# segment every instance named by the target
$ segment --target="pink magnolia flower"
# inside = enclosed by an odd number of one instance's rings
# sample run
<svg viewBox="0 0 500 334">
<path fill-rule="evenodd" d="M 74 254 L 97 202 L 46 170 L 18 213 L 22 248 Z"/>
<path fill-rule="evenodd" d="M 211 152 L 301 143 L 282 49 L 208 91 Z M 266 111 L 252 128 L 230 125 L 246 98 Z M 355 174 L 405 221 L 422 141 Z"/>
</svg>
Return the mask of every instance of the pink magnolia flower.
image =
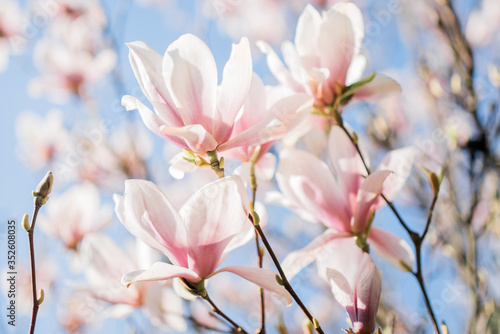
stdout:
<svg viewBox="0 0 500 334">
<path fill-rule="evenodd" d="M 258 44 L 262 52 L 266 53 L 269 68 L 280 83 L 296 92 L 307 92 L 315 98 L 314 105 L 319 108 L 332 104 L 338 96 L 340 90 L 360 80 L 366 63 L 365 57 L 359 54 L 364 33 L 363 17 L 358 7 L 352 3 L 338 3 L 321 14 L 311 5 L 306 6 L 298 21 L 294 43 L 286 42 L 282 44 L 282 52 L 287 68 L 268 44 L 262 42 Z M 371 82 L 355 92 L 354 98 L 367 99 L 400 91 L 400 86 L 393 80 L 378 73 Z"/>
<path fill-rule="evenodd" d="M 405 270 L 412 268 L 414 256 L 410 246 L 403 240 L 392 234 L 370 225 L 376 210 L 386 203 L 378 196 L 382 193 L 391 201 L 404 184 L 410 172 L 413 159 L 413 151 L 410 147 L 389 152 L 380 165 L 379 169 L 365 178 L 366 170 L 354 146 L 343 131 L 338 127 L 334 127 L 331 131 L 329 139 L 329 155 L 332 168 L 312 154 L 297 150 L 286 150 L 282 152 L 276 178 L 283 195 L 270 199 L 275 200 L 299 213 L 302 217 L 314 222 L 320 222 L 329 229 L 303 249 L 288 255 L 283 264 L 292 277 L 305 266 L 313 262 L 317 253 L 329 243 L 338 238 L 353 237 L 361 238 L 360 242 L 368 242 L 378 254 L 400 269 Z M 365 162 L 369 164 L 368 155 L 364 152 Z"/>
<path fill-rule="evenodd" d="M 103 312 L 106 317 L 123 318 L 131 314 L 136 308 L 140 308 L 148 318 L 152 321 L 154 325 L 181 331 L 185 330 L 187 326 L 181 313 L 183 301 L 170 287 L 158 284 L 137 284 L 127 289 L 120 282 L 122 276 L 138 267 L 148 267 L 151 263 L 151 252 L 144 248 L 154 251 L 146 245 L 139 241 L 136 250 L 135 254 L 140 256 L 131 257 L 111 239 L 104 235 L 96 233 L 87 235 L 82 242 L 81 252 L 84 263 L 88 285 L 76 286 L 77 290 L 90 296 L 96 300 L 103 301 L 113 306 Z"/>
<path fill-rule="evenodd" d="M 194 35 L 187 34 L 182 36 L 168 47 L 163 57 L 143 42 L 128 43 L 130 61 L 135 75 L 145 95 L 154 107 L 156 114 L 135 97 L 124 96 L 121 103 L 129 110 L 138 109 L 146 126 L 156 134 L 182 148 L 201 155 L 214 150 L 221 151 L 240 146 L 258 145 L 281 137 L 286 131 L 286 126 L 276 117 L 269 117 L 231 138 L 236 117 L 243 104 L 249 88 L 252 76 L 252 64 L 248 40 L 244 37 L 238 44 L 234 45 L 231 56 L 224 69 L 221 86 L 217 88 L 217 69 L 214 58 L 205 43 Z"/>
<path fill-rule="evenodd" d="M 111 212 L 109 207 L 101 207 L 99 192 L 96 186 L 90 183 L 79 184 L 74 186 L 58 196 L 51 196 L 46 209 L 47 215 L 40 216 L 39 221 L 40 226 L 45 233 L 52 235 L 62 240 L 67 249 L 76 249 L 77 245 L 87 233 L 94 232 L 103 227 L 111 219 Z"/>
<path fill-rule="evenodd" d="M 258 268 L 231 266 L 216 270 L 230 251 L 245 244 L 253 237 L 253 227 L 247 217 L 247 206 L 248 200 L 245 188 L 240 178 L 236 176 L 229 176 L 213 182 L 199 190 L 177 211 L 163 192 L 151 182 L 140 180 L 126 180 L 124 196 L 114 195 L 116 205 L 115 209 L 119 219 L 132 234 L 168 257 L 172 264 L 161 262 L 154 263 L 150 269 L 131 272 L 123 276 L 122 282 L 128 286 L 133 283 L 139 282 L 165 280 L 177 277 L 192 285 L 203 284 L 204 280 L 225 271 L 234 273 L 283 297 L 291 304 L 291 297 L 285 289 L 277 283 L 273 271 Z"/>
<path fill-rule="evenodd" d="M 319 275 L 330 283 L 332 292 L 336 301 L 346 309 L 352 324 L 354 333 L 359 334 L 373 334 L 376 326 L 375 319 L 379 304 L 381 292 L 381 276 L 369 254 L 362 251 L 355 243 L 353 239 L 347 238 L 343 238 L 331 243 L 322 251 L 317 261 L 318 265 Z"/>
</svg>

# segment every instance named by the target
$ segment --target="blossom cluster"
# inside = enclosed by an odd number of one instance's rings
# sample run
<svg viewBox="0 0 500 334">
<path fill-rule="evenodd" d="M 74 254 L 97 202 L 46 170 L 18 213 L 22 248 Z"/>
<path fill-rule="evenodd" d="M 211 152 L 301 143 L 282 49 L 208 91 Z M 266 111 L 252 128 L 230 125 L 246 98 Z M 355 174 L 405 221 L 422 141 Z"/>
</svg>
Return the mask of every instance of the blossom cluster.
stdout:
<svg viewBox="0 0 500 334">
<path fill-rule="evenodd" d="M 468 253 L 473 245 L 461 252 L 439 232 L 441 227 L 451 234 L 454 221 L 465 221 L 456 243 L 475 240 L 492 226 L 498 204 L 495 146 L 489 143 L 489 128 L 470 104 L 478 99 L 472 86 L 471 56 L 460 40 L 443 57 L 465 56 L 446 87 L 443 74 L 425 67 L 442 67 L 442 63 L 421 65 L 425 88 L 391 71 L 373 71 L 382 67 L 364 46 L 375 38 L 366 25 L 366 2 L 314 1 L 304 6 L 295 1 L 202 0 L 199 15 L 235 40 L 222 67 L 217 65 L 220 52 L 207 36 L 197 33 L 180 34 L 160 53 L 141 39 L 117 46 L 110 14 L 100 1 L 60 0 L 48 11 L 45 0 L 35 0 L 24 13 L 11 0 L 0 5 L 0 41 L 0 71 L 7 68 L 9 55 L 24 51 L 12 48 L 12 41 L 23 33 L 16 17 L 50 13 L 40 37 L 33 45 L 33 62 L 39 75 L 28 82 L 27 92 L 33 99 L 43 98 L 58 106 L 42 116 L 37 112 L 22 112 L 16 123 L 18 157 L 34 172 L 52 168 L 56 189 L 40 215 L 38 225 L 65 257 L 56 264 L 39 255 L 38 283 L 45 285 L 47 296 L 58 294 L 54 267 L 67 260 L 72 276 L 65 285 L 69 292 L 59 316 L 62 327 L 75 334 L 110 319 L 127 319 L 139 329 L 144 321 L 146 330 L 264 333 L 274 325 L 280 333 L 324 333 L 340 328 L 351 334 L 389 333 L 416 331 L 418 326 L 400 320 L 391 326 L 386 318 L 407 316 L 383 297 L 398 274 L 415 277 L 435 331 L 440 333 L 424 279 L 422 248 L 425 241 L 464 262 L 465 281 L 478 291 L 488 280 L 475 273 L 478 259 Z M 494 29 L 478 21 L 496 16 L 494 1 L 484 0 L 482 7 L 474 11 L 462 36 L 481 46 L 493 41 Z M 421 110 L 436 109 L 432 117 L 443 123 L 437 139 L 428 147 L 423 139 L 410 138 L 409 124 L 428 121 Z M 397 202 L 410 203 L 427 215 L 422 229 L 397 209 Z M 446 96 L 468 112 L 459 118 L 438 111 L 450 107 L 439 99 Z M 141 1 L 139 5 L 158 6 L 179 14 L 183 5 L 170 1 Z M 469 176 L 471 185 L 456 191 L 453 180 Z M 128 52 L 130 75 L 128 79 L 119 58 Z M 497 67 L 488 67 L 492 83 L 500 82 Z M 402 87 L 412 87 L 419 94 L 401 95 Z M 470 163 L 470 170 L 456 172 L 454 167 Z M 476 309 L 489 305 L 486 298 L 477 300 Z M 295 16 L 294 31 L 288 31 L 289 16 Z M 443 18 L 440 30 L 455 26 Z M 422 12 L 417 12 L 417 20 L 431 20 Z M 444 221 L 434 233 L 433 219 Z M 291 320 L 287 306 L 298 312 Z M 77 103 L 78 116 L 68 105 Z M 135 324 L 138 309 L 144 317 Z M 403 103 L 411 116 L 401 113 Z M 477 191 L 471 199 L 466 192 Z M 447 9 L 436 9 L 438 16 Z"/>
</svg>

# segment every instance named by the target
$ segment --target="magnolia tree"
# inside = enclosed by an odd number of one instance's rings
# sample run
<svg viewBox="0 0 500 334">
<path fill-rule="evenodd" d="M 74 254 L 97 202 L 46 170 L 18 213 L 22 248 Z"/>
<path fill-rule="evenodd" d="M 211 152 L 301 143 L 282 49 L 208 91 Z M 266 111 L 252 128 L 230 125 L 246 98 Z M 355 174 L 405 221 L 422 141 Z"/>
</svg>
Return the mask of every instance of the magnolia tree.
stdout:
<svg viewBox="0 0 500 334">
<path fill-rule="evenodd" d="M 6 332 L 24 327 L 32 333 L 160 333 L 164 332 L 285 333 L 496 333 L 500 330 L 498 278 L 498 181 L 500 123 L 497 104 L 500 73 L 497 53 L 500 4 L 494 1 L 337 1 L 237 0 L 108 2 L 104 1 L 35 0 L 23 6 L 9 0 L 0 3 L 0 68 L 8 75 L 21 59 L 33 61 L 33 74 L 26 83 L 26 95 L 48 104 L 50 110 L 16 111 L 17 156 L 37 177 L 49 170 L 34 192 L 34 213 L 21 219 L 29 241 L 18 262 L 17 328 L 7 322 Z"/>
</svg>

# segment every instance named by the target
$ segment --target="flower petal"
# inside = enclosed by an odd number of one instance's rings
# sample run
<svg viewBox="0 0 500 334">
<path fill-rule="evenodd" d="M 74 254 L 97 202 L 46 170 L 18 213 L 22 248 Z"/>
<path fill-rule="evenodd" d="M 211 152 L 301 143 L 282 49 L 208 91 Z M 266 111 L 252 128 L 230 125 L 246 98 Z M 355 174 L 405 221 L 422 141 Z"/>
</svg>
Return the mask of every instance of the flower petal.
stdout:
<svg viewBox="0 0 500 334">
<path fill-rule="evenodd" d="M 364 180 L 362 176 L 367 174 L 366 169 L 354 145 L 349 138 L 340 127 L 336 126 L 331 129 L 328 141 L 328 150 L 330 162 L 334 170 L 335 175 L 340 187 L 340 191 L 346 198 L 352 211 L 354 211 L 357 194 L 362 182 Z M 369 156 L 359 140 L 358 145 L 367 165 L 369 166 Z"/>
<path fill-rule="evenodd" d="M 175 41 L 168 47 L 163 59 L 163 75 L 167 88 L 172 93 L 172 98 L 185 125 L 200 124 L 208 131 L 212 131 L 213 127 L 213 118 L 215 110 L 217 89 L 217 70 L 215 61 L 211 52 L 207 45 L 199 38 L 190 34 L 185 34 Z"/>
<path fill-rule="evenodd" d="M 248 267 L 240 266 L 229 266 L 221 269 L 214 273 L 213 275 L 217 274 L 221 272 L 231 272 L 251 282 L 256 284 L 269 291 L 273 292 L 278 299 L 285 305 L 289 306 L 292 302 L 292 297 L 286 290 L 283 286 L 279 285 L 276 279 L 277 273 L 273 271 L 265 269 Z"/>
<path fill-rule="evenodd" d="M 322 18 L 319 12 L 309 3 L 304 9 L 297 22 L 297 26 L 296 31 L 294 42 L 298 53 L 301 57 L 315 55 L 317 52 L 316 47 L 316 43 L 319 33 Z"/>
<path fill-rule="evenodd" d="M 363 263 L 361 264 L 360 273 L 357 281 L 355 294 L 357 298 L 356 309 L 357 320 L 353 322 L 353 328 L 357 333 L 364 334 L 362 333 L 370 334 L 375 331 L 376 323 L 375 321 L 380 299 L 381 293 L 382 278 L 378 270 L 369 255 L 365 253 Z"/>
<path fill-rule="evenodd" d="M 410 147 L 406 147 L 388 152 L 378 167 L 377 170 L 389 170 L 393 172 L 384 183 L 383 191 L 382 192 L 389 201 L 392 201 L 396 194 L 399 192 L 406 182 L 411 171 L 416 152 L 414 148 Z M 381 204 L 385 204 L 385 200 L 384 202 Z"/>
<path fill-rule="evenodd" d="M 217 100 L 217 112 L 214 116 L 215 121 L 214 124 L 213 135 L 219 143 L 226 141 L 230 136 L 236 116 L 242 106 L 249 89 L 252 78 L 252 62 L 249 43 L 247 38 L 242 38 L 239 44 L 233 45 L 232 53 L 230 58 L 224 68 L 222 81 L 220 89 L 220 93 Z"/>
<path fill-rule="evenodd" d="M 411 246 L 404 240 L 393 234 L 376 227 L 372 227 L 368 239 L 373 250 L 381 257 L 397 268 L 403 271 L 411 271 L 414 265 L 415 257 Z"/>
<path fill-rule="evenodd" d="M 357 195 L 356 206 L 352 223 L 352 233 L 364 233 L 368 226 L 376 209 L 375 204 L 382 190 L 385 181 L 392 172 L 388 171 L 376 171 L 368 176 L 362 183 Z"/>
<path fill-rule="evenodd" d="M 258 41 L 256 44 L 262 53 L 266 54 L 267 58 L 267 63 L 269 68 L 271 72 L 280 83 L 285 86 L 297 92 L 303 92 L 304 90 L 303 86 L 295 80 L 292 76 L 290 72 L 284 65 L 278 56 L 275 52 L 270 45 L 262 41 Z"/>
<path fill-rule="evenodd" d="M 122 99 L 122 105 L 128 110 L 138 110 L 143 121 L 147 128 L 151 130 L 152 132 L 165 139 L 180 147 L 184 148 L 186 146 L 184 141 L 180 138 L 169 136 L 164 134 L 161 130 L 162 126 L 166 126 L 165 122 L 161 119 L 155 114 L 139 100 L 133 96 L 125 95 Z"/>
<path fill-rule="evenodd" d="M 189 281 L 195 283 L 200 281 L 201 279 L 195 272 L 187 268 L 182 267 L 169 264 L 162 262 L 156 262 L 149 269 L 145 270 L 134 271 L 124 275 L 121 280 L 122 284 L 128 287 L 133 283 L 149 281 L 157 281 L 170 279 L 175 277 L 179 277 L 184 278 Z"/>
<path fill-rule="evenodd" d="M 355 98 L 367 101 L 376 101 L 391 94 L 397 93 L 401 92 L 401 86 L 394 80 L 382 74 L 377 73 L 375 77 L 372 81 L 365 85 L 355 92 L 354 97 Z"/>
<path fill-rule="evenodd" d="M 176 108 L 173 102 L 162 75 L 162 56 L 145 43 L 138 40 L 137 42 L 127 43 L 129 50 L 129 58 L 133 71 L 140 86 L 144 94 L 152 104 L 159 116 L 170 126 L 182 126 L 183 124 L 179 114 L 176 112 Z"/>
<path fill-rule="evenodd" d="M 339 192 L 339 187 L 329 169 L 325 163 L 310 153 L 298 150 L 286 149 L 280 155 L 280 161 L 276 176 L 277 181 L 280 189 L 286 197 L 303 210 L 312 213 L 318 221 L 329 227 L 335 228 L 340 231 L 349 231 L 351 214 L 346 202 Z"/>
<path fill-rule="evenodd" d="M 353 59 L 359 52 L 364 32 L 363 20 L 361 12 L 357 6 L 351 3 L 337 3 L 329 10 L 323 14 L 323 21 L 320 27 L 319 35 L 317 41 L 317 49 L 320 56 L 322 66 L 328 68 L 330 72 L 330 76 L 329 81 L 338 83 L 344 85 L 346 81 L 347 71 Z"/>
<path fill-rule="evenodd" d="M 318 259 L 320 254 L 324 251 L 326 245 L 336 238 L 343 238 L 352 236 L 348 233 L 340 233 L 332 229 L 329 229 L 309 243 L 306 247 L 291 253 L 282 261 L 282 267 L 288 279 L 290 280 L 304 268 Z"/>
<path fill-rule="evenodd" d="M 253 231 L 253 227 L 247 216 L 248 199 L 244 185 L 239 176 L 229 176 L 213 182 L 199 190 L 185 203 L 180 212 L 185 221 L 189 240 L 189 255 L 190 267 L 202 277 L 204 278 L 213 273 L 224 259 L 227 252 L 245 243 L 251 239 Z"/>
<path fill-rule="evenodd" d="M 216 149 L 217 143 L 213 136 L 200 124 L 193 125 L 189 125 L 182 127 L 171 127 L 164 125 L 159 128 L 163 137 L 176 140 L 172 142 L 177 145 L 177 141 L 181 141 L 184 143 L 178 146 L 184 149 L 188 149 L 194 153 L 204 155 L 208 152 Z"/>
<path fill-rule="evenodd" d="M 125 192 L 124 196 L 114 195 L 116 213 L 121 222 L 129 231 L 132 234 L 143 241 L 150 246 L 167 255 L 174 264 L 187 267 L 187 247 L 186 232 L 183 221 L 171 203 L 163 192 L 153 182 L 142 180 L 125 180 Z"/>
</svg>

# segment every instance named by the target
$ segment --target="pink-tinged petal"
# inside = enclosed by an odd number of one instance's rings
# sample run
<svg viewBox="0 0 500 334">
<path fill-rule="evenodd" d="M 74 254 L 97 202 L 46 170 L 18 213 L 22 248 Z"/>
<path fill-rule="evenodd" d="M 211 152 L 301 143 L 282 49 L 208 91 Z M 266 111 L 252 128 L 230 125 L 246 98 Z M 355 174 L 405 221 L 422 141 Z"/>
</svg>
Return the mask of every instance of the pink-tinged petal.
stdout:
<svg viewBox="0 0 500 334">
<path fill-rule="evenodd" d="M 122 277 L 121 281 L 123 285 L 129 286 L 133 283 L 149 281 L 157 281 L 166 280 L 177 277 L 183 278 L 191 282 L 196 283 L 200 281 L 201 279 L 195 272 L 187 268 L 182 267 L 169 264 L 162 262 L 157 262 L 152 265 L 150 269 L 144 270 L 134 271 L 126 274 Z"/>
<path fill-rule="evenodd" d="M 197 169 L 196 165 L 185 160 L 183 158 L 185 155 L 184 151 L 182 151 L 172 157 L 169 162 L 170 166 L 169 169 L 169 173 L 173 178 L 178 179 L 183 179 L 186 173 L 190 173 Z"/>
<path fill-rule="evenodd" d="M 276 168 L 276 160 L 277 160 L 275 155 L 270 153 L 267 153 L 260 157 L 255 166 L 255 172 L 258 178 L 262 180 L 269 181 L 273 178 Z"/>
<path fill-rule="evenodd" d="M 287 131 L 286 125 L 280 120 L 273 117 L 269 117 L 240 133 L 225 143 L 218 146 L 217 150 L 221 152 L 233 148 L 244 146 L 246 147 L 259 145 L 271 141 L 277 140 L 283 137 Z"/>
<path fill-rule="evenodd" d="M 252 61 L 248 39 L 242 38 L 240 43 L 233 45 L 231 56 L 224 68 L 222 81 L 220 89 L 220 93 L 217 100 L 217 112 L 214 116 L 215 122 L 214 124 L 213 135 L 219 143 L 226 141 L 231 134 L 232 128 L 237 114 L 242 106 L 249 89 L 252 78 Z"/>
<path fill-rule="evenodd" d="M 395 196 L 405 184 L 411 171 L 416 152 L 414 148 L 410 147 L 406 147 L 388 152 L 378 167 L 377 170 L 388 170 L 393 172 L 384 183 L 383 191 L 382 192 L 389 201 L 393 200 Z M 385 204 L 385 200 L 384 202 L 381 204 Z"/>
<path fill-rule="evenodd" d="M 309 243 L 307 246 L 297 251 L 290 253 L 282 262 L 282 267 L 288 279 L 290 280 L 304 268 L 318 259 L 328 243 L 337 238 L 346 238 L 352 236 L 348 233 L 340 233 L 332 229 L 329 229 Z"/>
<path fill-rule="evenodd" d="M 270 45 L 262 41 L 258 41 L 256 44 L 262 53 L 266 54 L 267 58 L 267 63 L 269 68 L 271 72 L 280 83 L 296 92 L 300 92 L 304 91 L 303 86 L 294 79 L 288 69 L 284 65 L 278 56 L 275 52 Z"/>
<path fill-rule="evenodd" d="M 303 208 L 298 204 L 291 199 L 285 196 L 281 192 L 275 191 L 268 191 L 265 195 L 265 202 L 273 205 L 282 206 L 289 209 L 293 211 L 297 214 L 303 219 L 308 221 L 312 223 L 318 223 L 317 219 L 314 214 Z"/>
<path fill-rule="evenodd" d="M 356 206 L 352 223 L 352 233 L 364 233 L 371 221 L 376 208 L 375 203 L 376 203 L 381 192 L 385 181 L 392 172 L 388 171 L 376 171 L 368 176 L 362 183 L 357 195 Z"/>
<path fill-rule="evenodd" d="M 304 68 L 309 69 L 316 66 L 319 66 L 319 59 L 313 56 L 307 57 L 300 57 L 295 46 L 292 42 L 288 41 L 284 41 L 281 46 L 281 51 L 283 55 L 283 59 L 290 72 L 291 76 L 295 81 L 300 82 L 304 84 L 309 79 L 307 72 Z"/>
<path fill-rule="evenodd" d="M 147 128 L 151 130 L 152 132 L 165 139 L 180 147 L 184 148 L 186 146 L 184 141 L 180 138 L 173 136 L 169 136 L 164 134 L 161 130 L 162 127 L 166 126 L 164 121 L 156 115 L 139 100 L 136 98 L 128 95 L 124 95 L 122 99 L 121 103 L 128 111 L 137 109 L 138 110 L 143 121 Z"/>
<path fill-rule="evenodd" d="M 357 321 L 353 322 L 353 328 L 356 333 L 363 334 L 371 334 L 375 331 L 376 323 L 376 316 L 379 304 L 381 293 L 382 278 L 378 270 L 368 254 L 365 254 L 365 260 L 357 281 L 356 288 L 356 298 L 357 296 L 356 311 Z"/>
<path fill-rule="evenodd" d="M 329 81 L 341 84 L 345 84 L 348 69 L 353 59 L 359 52 L 364 31 L 362 14 L 357 6 L 351 3 L 338 3 L 329 10 L 323 14 L 323 20 L 317 41 L 317 48 L 321 61 L 322 66 L 328 68 L 330 72 L 330 76 Z"/>
<path fill-rule="evenodd" d="M 318 221 L 329 227 L 334 228 L 340 231 L 350 231 L 350 225 L 351 213 L 347 204 L 339 191 L 339 187 L 329 169 L 325 163 L 310 153 L 292 149 L 283 151 L 280 155 L 280 161 L 276 176 L 277 181 L 281 191 L 290 201 L 303 210 L 309 212 L 315 216 Z"/>
<path fill-rule="evenodd" d="M 234 125 L 232 135 L 233 137 L 259 122 L 267 116 L 268 112 L 266 104 L 266 91 L 263 82 L 257 74 L 253 73 L 251 84 L 247 95 L 243 105 L 244 110 L 241 116 Z"/>
<path fill-rule="evenodd" d="M 165 122 L 171 126 L 180 126 L 184 125 L 176 109 L 169 92 L 165 84 L 162 73 L 162 56 L 145 43 L 138 40 L 137 42 L 127 43 L 129 50 L 129 58 L 133 71 L 140 86 L 144 94 L 153 105 L 156 111 Z"/>
<path fill-rule="evenodd" d="M 401 92 L 401 86 L 394 80 L 382 74 L 377 73 L 374 79 L 370 82 L 355 92 L 354 98 L 363 100 L 368 101 L 376 101 L 380 99 L 389 95 Z"/>
<path fill-rule="evenodd" d="M 313 102 L 307 94 L 297 93 L 279 100 L 271 106 L 268 112 L 268 116 L 263 119 L 259 122 L 245 129 L 238 129 L 239 133 L 238 132 L 228 141 L 216 149 L 221 152 L 233 148 L 243 146 L 247 147 L 261 145 L 281 138 L 287 133 L 287 126 L 306 113 L 308 109 L 306 108 Z M 248 125 L 250 121 L 255 120 L 245 119 Z M 245 109 L 245 113 L 252 111 Z"/>
<path fill-rule="evenodd" d="M 224 259 L 227 252 L 241 245 L 251 239 L 253 228 L 247 217 L 248 196 L 240 176 L 229 176 L 211 183 L 199 190 L 185 203 L 180 212 L 185 222 L 190 244 L 189 255 L 189 267 L 203 277 L 211 275 Z"/>
<path fill-rule="evenodd" d="M 215 61 L 211 52 L 207 45 L 199 38 L 190 34 L 185 34 L 175 41 L 168 47 L 163 59 L 163 75 L 167 88 L 172 93 L 172 98 L 185 125 L 200 124 L 208 131 L 212 131 L 213 127 L 213 117 L 215 112 L 217 88 L 217 70 Z"/>
<path fill-rule="evenodd" d="M 392 234 L 376 227 L 372 227 L 369 235 L 368 240 L 373 250 L 381 257 L 397 268 L 403 271 L 411 271 L 414 265 L 415 257 L 411 246 L 404 240 Z"/>
<path fill-rule="evenodd" d="M 125 193 L 123 197 L 115 194 L 114 199 L 116 204 L 115 210 L 119 219 L 129 232 L 150 246 L 167 255 L 174 264 L 187 267 L 187 242 L 186 231 L 184 223 L 174 207 L 163 192 L 153 182 L 142 180 L 125 180 Z"/>
<path fill-rule="evenodd" d="M 360 187 L 364 179 L 362 176 L 367 174 L 366 169 L 355 147 L 349 138 L 340 127 L 335 126 L 331 129 L 328 141 L 328 150 L 330 162 L 333 168 L 335 175 L 340 187 L 341 192 L 346 198 L 353 213 L 354 211 L 357 194 Z M 368 166 L 369 166 L 369 159 L 366 151 L 359 140 L 358 143 L 359 147 Z"/>
<path fill-rule="evenodd" d="M 337 302 L 346 309 L 351 322 L 355 322 L 357 320 L 357 316 L 355 306 L 354 293 L 347 279 L 343 276 L 341 272 L 337 270 L 328 268 L 326 271 L 327 276 L 330 281 L 332 294 Z"/>
<path fill-rule="evenodd" d="M 312 5 L 308 4 L 304 9 L 298 20 L 294 42 L 298 53 L 301 57 L 315 55 L 317 51 L 316 48 L 316 43 L 319 33 L 322 18 L 320 14 Z"/>
<path fill-rule="evenodd" d="M 365 253 L 358 247 L 357 247 L 353 238 L 346 238 L 342 239 L 336 239 L 328 245 L 322 256 L 318 261 L 318 267 L 320 271 L 320 276 L 324 276 L 330 282 L 332 291 L 335 298 L 346 310 L 357 333 L 373 333 L 375 324 L 375 317 L 378 307 L 381 289 L 381 277 L 372 260 L 369 254 Z M 344 255 L 349 253 L 349 257 Z"/>
<path fill-rule="evenodd" d="M 366 57 L 363 55 L 358 55 L 353 58 L 353 60 L 350 65 L 347 73 L 346 82 L 346 86 L 350 85 L 362 79 L 362 75 L 366 65 Z"/>
<path fill-rule="evenodd" d="M 161 135 L 168 139 L 181 148 L 190 150 L 194 153 L 203 155 L 207 152 L 215 150 L 217 146 L 217 143 L 213 136 L 200 124 L 193 125 L 189 125 L 182 127 L 170 127 L 165 125 L 160 127 Z M 183 141 L 180 145 L 177 143 Z"/>
<path fill-rule="evenodd" d="M 229 266 L 221 269 L 214 273 L 213 275 L 217 274 L 221 272 L 231 272 L 275 294 L 275 295 L 283 304 L 288 306 L 292 304 L 292 299 L 291 295 L 287 292 L 285 288 L 277 283 L 276 277 L 277 273 L 273 271 L 265 269 L 248 267 L 240 266 Z"/>
</svg>

